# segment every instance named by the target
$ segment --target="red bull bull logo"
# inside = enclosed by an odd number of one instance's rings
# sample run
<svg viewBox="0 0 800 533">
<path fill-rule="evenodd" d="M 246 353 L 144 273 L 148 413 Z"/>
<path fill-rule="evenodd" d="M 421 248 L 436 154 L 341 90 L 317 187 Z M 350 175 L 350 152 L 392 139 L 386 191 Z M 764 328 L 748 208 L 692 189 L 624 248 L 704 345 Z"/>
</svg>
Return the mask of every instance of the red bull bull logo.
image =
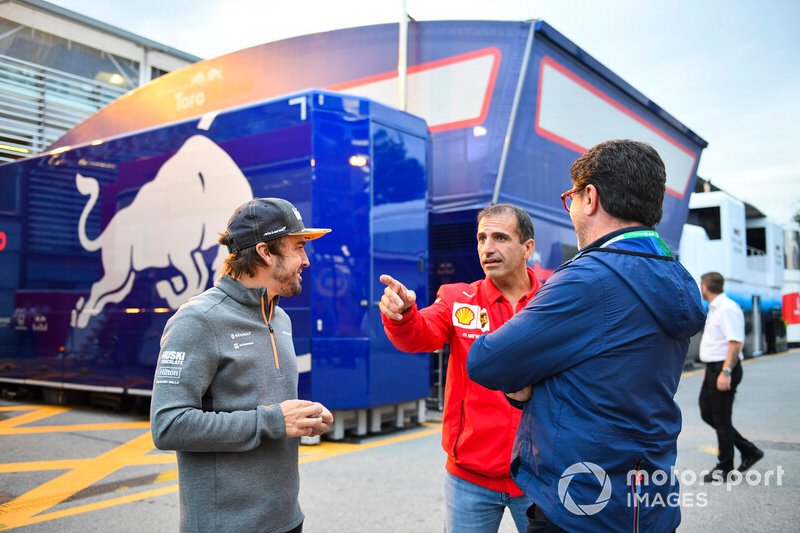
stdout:
<svg viewBox="0 0 800 533">
<path fill-rule="evenodd" d="M 101 253 L 103 276 L 92 285 L 88 298 L 80 298 L 72 312 L 71 326 L 85 329 L 92 318 L 100 314 L 106 305 L 122 302 L 130 292 L 137 275 L 147 269 L 174 267 L 181 275 L 155 282 L 156 293 L 174 310 L 193 296 L 205 290 L 209 280 L 209 269 L 203 257 L 203 251 L 218 249 L 211 268 L 218 270 L 227 254 L 226 248 L 217 244 L 218 234 L 225 229 L 230 214 L 236 207 L 254 197 L 247 179 L 230 156 L 220 147 L 204 135 L 194 135 L 188 139 L 174 155 L 164 163 L 153 180 L 142 186 L 131 204 L 116 213 L 100 235 L 93 239 L 86 234 L 87 220 L 99 197 L 100 189 L 97 179 L 77 173 L 75 178 L 78 191 L 89 198 L 79 218 L 78 235 L 81 246 L 88 251 Z"/>
</svg>

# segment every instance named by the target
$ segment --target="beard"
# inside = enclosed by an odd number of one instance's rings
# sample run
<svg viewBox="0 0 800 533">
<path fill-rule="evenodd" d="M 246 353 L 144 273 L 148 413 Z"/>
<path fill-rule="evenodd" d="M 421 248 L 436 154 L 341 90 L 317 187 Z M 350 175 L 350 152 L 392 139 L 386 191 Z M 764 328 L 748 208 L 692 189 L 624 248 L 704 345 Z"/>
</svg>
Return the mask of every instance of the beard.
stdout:
<svg viewBox="0 0 800 533">
<path fill-rule="evenodd" d="M 273 274 L 274 279 L 279 282 L 281 287 L 280 296 L 298 296 L 302 291 L 302 284 L 295 279 L 296 273 L 289 272 L 281 256 L 276 256 L 277 261 L 276 262 Z"/>
<path fill-rule="evenodd" d="M 577 242 L 577 246 L 579 250 L 583 249 L 588 244 L 587 240 L 586 229 L 584 225 L 579 221 L 573 220 L 574 231 L 575 231 Z"/>
</svg>

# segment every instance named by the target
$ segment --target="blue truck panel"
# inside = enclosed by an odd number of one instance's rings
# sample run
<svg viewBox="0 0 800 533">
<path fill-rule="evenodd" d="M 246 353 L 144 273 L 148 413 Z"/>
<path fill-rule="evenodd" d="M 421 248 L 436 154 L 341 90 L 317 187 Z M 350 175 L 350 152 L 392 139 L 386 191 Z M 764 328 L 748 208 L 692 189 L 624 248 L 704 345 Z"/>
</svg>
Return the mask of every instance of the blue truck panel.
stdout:
<svg viewBox="0 0 800 533">
<path fill-rule="evenodd" d="M 281 303 L 293 319 L 293 339 L 302 364 L 301 395 L 318 399 L 334 409 L 398 403 L 426 396 L 428 363 L 423 357 L 387 358 L 385 348 L 371 350 L 375 329 L 373 257 L 413 266 L 412 281 L 424 294 L 427 290 L 427 130 L 422 120 L 364 99 L 317 91 L 311 91 L 22 161 L 0 168 L 0 180 L 19 180 L 24 199 L 21 209 L 0 215 L 8 242 L 0 256 L 13 283 L 2 287 L 0 314 L 12 318 L 3 331 L 0 379 L 124 392 L 149 390 L 159 350 L 160 334 L 173 309 L 211 284 L 227 251 L 216 242 L 234 208 L 254 196 L 281 196 L 296 205 L 309 226 L 331 227 L 336 238 L 316 240 L 308 246 L 312 266 L 304 275 L 304 292 Z M 383 383 L 383 375 L 394 376 L 390 387 Z"/>
<path fill-rule="evenodd" d="M 396 104 L 398 25 L 390 24 L 326 32 L 263 45 L 195 64 L 156 80 L 106 107 L 66 134 L 47 155 L 0 167 L 0 189 L 19 200 L 0 204 L 0 235 L 8 244 L 0 259 L 18 279 L 8 287 L 0 285 L 1 353 L 0 378 L 47 380 L 62 374 L 69 382 L 148 389 L 163 323 L 181 301 L 209 284 L 220 258 L 213 242 L 241 196 L 282 196 L 293 202 L 313 225 L 333 228 L 333 235 L 314 242 L 304 294 L 282 302 L 293 317 L 296 348 L 305 369 L 300 378 L 300 392 L 339 410 L 375 406 L 427 396 L 426 356 L 399 354 L 384 337 L 376 304 L 382 290 L 377 276 L 387 272 L 416 290 L 423 304 L 431 301 L 439 284 L 483 277 L 475 252 L 475 213 L 492 202 L 513 202 L 526 208 L 535 220 L 537 249 L 529 264 L 542 281 L 576 249 L 574 232 L 558 196 L 570 187 L 569 166 L 585 149 L 606 139 L 625 137 L 651 142 L 666 161 L 668 178 L 661 235 L 676 251 L 704 140 L 544 22 L 447 21 L 409 24 L 408 115 L 387 107 Z M 218 174 L 228 175 L 227 186 L 213 196 L 231 200 L 207 205 L 202 198 L 170 191 L 160 178 L 192 165 L 211 165 L 202 186 L 215 188 Z M 110 231 L 129 246 L 105 247 Z M 35 335 L 32 326 L 43 327 L 43 319 L 52 335 Z M 181 243 L 170 250 L 158 243 Z"/>
</svg>

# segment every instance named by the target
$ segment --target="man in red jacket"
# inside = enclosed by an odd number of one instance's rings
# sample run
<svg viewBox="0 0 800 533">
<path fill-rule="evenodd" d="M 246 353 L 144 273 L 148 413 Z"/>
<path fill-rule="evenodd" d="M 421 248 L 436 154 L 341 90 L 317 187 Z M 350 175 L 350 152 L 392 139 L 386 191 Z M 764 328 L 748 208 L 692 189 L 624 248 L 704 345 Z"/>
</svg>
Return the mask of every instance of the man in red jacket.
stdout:
<svg viewBox="0 0 800 533">
<path fill-rule="evenodd" d="M 379 305 L 386 334 L 398 349 L 409 352 L 425 352 L 437 350 L 450 342 L 450 355 L 445 394 L 442 445 L 447 454 L 445 491 L 447 533 L 497 532 L 506 506 L 509 508 L 518 530 L 525 531 L 527 524 L 525 512 L 531 503 L 510 477 L 509 467 L 512 449 L 521 411 L 511 405 L 502 392 L 489 390 L 468 379 L 466 369 L 466 359 L 473 341 L 483 333 L 494 331 L 529 302 L 539 286 L 533 271 L 525 265 L 535 249 L 533 224 L 527 211 L 509 204 L 498 204 L 486 208 L 478 214 L 477 248 L 480 262 L 487 278 L 472 282 L 441 285 L 433 305 L 421 310 L 417 309 L 415 293 L 390 276 L 382 275 L 379 280 L 387 285 Z"/>
</svg>

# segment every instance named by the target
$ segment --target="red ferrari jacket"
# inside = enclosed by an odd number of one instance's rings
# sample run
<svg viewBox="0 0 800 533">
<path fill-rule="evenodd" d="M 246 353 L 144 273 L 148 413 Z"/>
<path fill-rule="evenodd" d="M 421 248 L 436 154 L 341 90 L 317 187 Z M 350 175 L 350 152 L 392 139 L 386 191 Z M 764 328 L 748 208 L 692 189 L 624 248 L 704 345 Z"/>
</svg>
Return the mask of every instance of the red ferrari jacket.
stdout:
<svg viewBox="0 0 800 533">
<path fill-rule="evenodd" d="M 464 283 L 441 285 L 433 305 L 421 310 L 415 305 L 405 312 L 401 321 L 392 321 L 382 316 L 385 332 L 397 349 L 409 352 L 435 351 L 450 343 L 450 357 L 447 371 L 443 422 L 442 445 L 448 456 L 446 468 L 453 475 L 489 489 L 509 493 L 513 498 L 523 494 L 510 476 L 509 469 L 513 444 L 522 412 L 511 406 L 502 392 L 489 390 L 469 379 L 466 370 L 466 359 L 473 341 L 481 335 L 495 330 L 529 302 L 539 286 L 532 269 L 527 268 L 532 289 L 519 300 L 515 310 L 488 278 L 468 284 Z"/>
</svg>

